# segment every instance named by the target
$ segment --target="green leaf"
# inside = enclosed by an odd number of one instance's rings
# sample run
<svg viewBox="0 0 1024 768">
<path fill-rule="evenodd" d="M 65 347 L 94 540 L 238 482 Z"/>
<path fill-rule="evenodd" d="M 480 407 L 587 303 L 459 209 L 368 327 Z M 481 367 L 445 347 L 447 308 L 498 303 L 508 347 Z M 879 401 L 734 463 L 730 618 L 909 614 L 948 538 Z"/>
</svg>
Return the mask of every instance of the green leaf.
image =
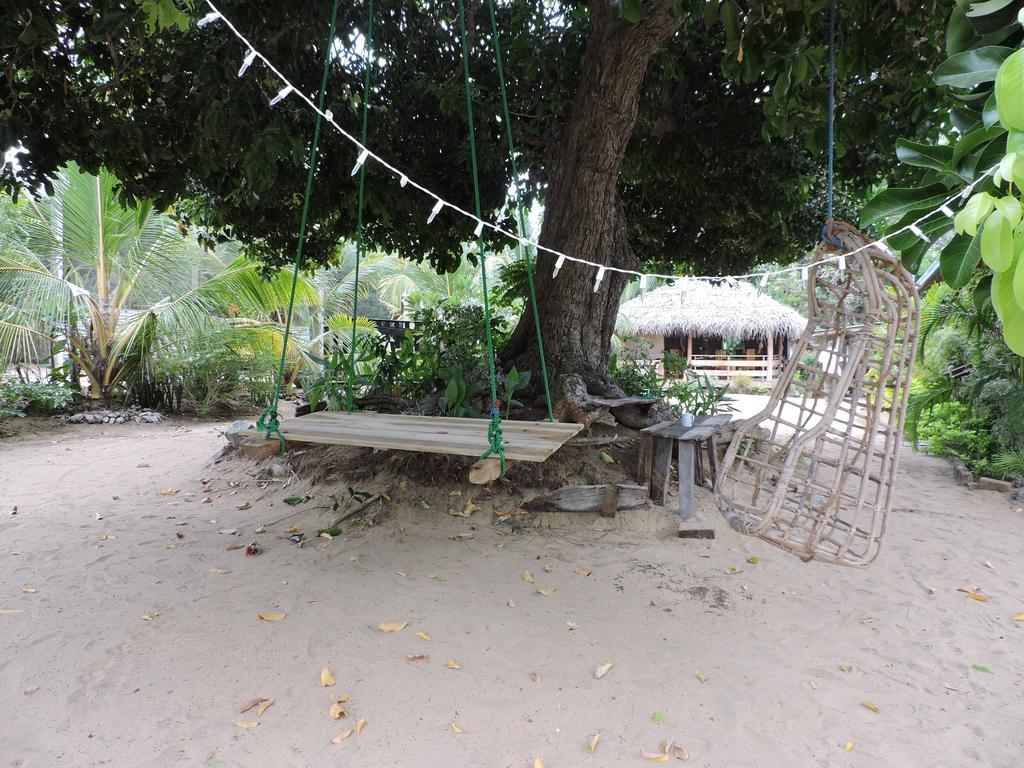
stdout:
<svg viewBox="0 0 1024 768">
<path fill-rule="evenodd" d="M 661 724 L 664 719 L 663 713 L 660 711 L 654 711 L 651 716 L 650 721 L 655 724 Z"/>
<path fill-rule="evenodd" d="M 734 0 L 727 0 L 722 5 L 720 13 L 726 34 L 726 39 L 728 44 L 738 44 L 740 36 L 738 17 L 738 7 Z"/>
<path fill-rule="evenodd" d="M 937 84 L 958 88 L 973 88 L 980 84 L 995 80 L 1001 63 L 1014 53 L 1014 49 L 1002 46 L 985 46 L 976 49 L 963 51 L 950 57 L 941 63 L 935 70 L 934 79 Z"/>
<path fill-rule="evenodd" d="M 1014 247 L 1013 228 L 1003 214 L 998 210 L 992 212 L 985 221 L 980 237 L 982 258 L 986 265 L 996 273 L 1007 271 L 1013 261 Z"/>
<path fill-rule="evenodd" d="M 992 302 L 992 296 L 991 296 L 993 276 L 989 274 L 980 279 L 973 292 L 973 298 L 976 310 L 980 316 Z"/>
<path fill-rule="evenodd" d="M 995 13 L 1008 6 L 1017 0 L 988 0 L 985 2 L 971 3 L 969 9 L 965 14 L 969 17 L 979 17 Z"/>
<path fill-rule="evenodd" d="M 952 11 L 947 26 L 945 43 L 947 56 L 952 56 L 970 48 L 975 41 L 975 29 L 968 19 L 964 8 L 958 5 Z"/>
<path fill-rule="evenodd" d="M 904 163 L 915 166 L 929 168 L 942 171 L 949 167 L 954 157 L 954 147 L 949 145 L 931 145 L 904 139 L 899 139 L 896 144 L 896 153 L 899 160 Z"/>
<path fill-rule="evenodd" d="M 982 126 L 968 132 L 960 138 L 954 146 L 953 156 L 951 164 L 954 169 L 958 169 L 962 159 L 974 151 L 980 146 L 1002 135 L 1006 131 L 1000 126 L 992 126 L 986 127 Z"/>
<path fill-rule="evenodd" d="M 994 674 L 994 672 L 986 666 L 979 664 L 972 664 L 972 669 L 977 671 L 986 673 L 990 674 Z"/>
<path fill-rule="evenodd" d="M 1016 260 L 1016 265 L 1013 271 L 1012 291 L 1017 307 L 1024 308 L 1024 259 L 1018 256 Z"/>
<path fill-rule="evenodd" d="M 964 287 L 970 280 L 981 256 L 979 239 L 960 234 L 953 237 L 940 254 L 940 270 L 944 280 L 950 287 L 955 289 Z"/>
<path fill-rule="evenodd" d="M 943 184 L 933 184 L 923 187 L 901 188 L 890 188 L 883 191 L 870 200 L 861 210 L 861 226 L 866 227 L 892 216 L 902 216 L 910 211 L 932 209 L 943 203 L 948 197 L 948 189 Z"/>
<path fill-rule="evenodd" d="M 305 502 L 311 499 L 311 497 L 307 495 L 297 495 L 295 496 L 289 496 L 284 498 L 283 501 L 286 504 L 290 506 L 296 506 Z"/>
<path fill-rule="evenodd" d="M 999 121 L 999 115 L 995 95 L 993 92 L 987 99 L 983 108 L 982 116 L 984 127 L 990 127 L 996 125 Z"/>
<path fill-rule="evenodd" d="M 988 192 L 979 192 L 974 194 L 957 214 L 955 218 L 955 225 L 959 233 L 972 236 L 976 235 L 979 227 L 985 219 L 994 209 L 994 198 Z"/>
<path fill-rule="evenodd" d="M 1014 295 L 1014 277 L 1015 269 L 1011 269 L 998 273 L 994 273 L 992 280 L 991 297 L 992 303 L 998 317 L 1004 322 L 1012 316 L 1017 307 Z"/>
<path fill-rule="evenodd" d="M 1016 228 L 1021 221 L 1024 210 L 1019 200 L 1012 196 L 1006 196 L 995 199 L 996 210 L 1000 212 L 1009 223 L 1011 230 Z"/>
<path fill-rule="evenodd" d="M 645 15 L 645 11 L 640 0 L 622 0 L 622 8 L 623 18 L 630 23 L 636 23 L 642 20 Z"/>
<path fill-rule="evenodd" d="M 1008 347 L 1016 354 L 1020 356 L 1024 356 L 1024 311 L 1019 310 L 1003 321 L 1003 338 Z"/>
<path fill-rule="evenodd" d="M 1005 127 L 1017 130 L 1024 130 L 1024 50 L 1017 50 L 1005 60 L 998 71 L 995 87 L 995 94 L 1000 120 Z"/>
</svg>

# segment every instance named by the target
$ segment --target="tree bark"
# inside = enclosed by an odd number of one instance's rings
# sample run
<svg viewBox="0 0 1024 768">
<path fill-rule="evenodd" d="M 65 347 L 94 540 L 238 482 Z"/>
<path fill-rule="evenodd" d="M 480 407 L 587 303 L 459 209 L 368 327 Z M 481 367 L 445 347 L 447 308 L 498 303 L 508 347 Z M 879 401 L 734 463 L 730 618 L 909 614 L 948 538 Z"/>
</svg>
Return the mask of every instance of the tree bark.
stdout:
<svg viewBox="0 0 1024 768">
<path fill-rule="evenodd" d="M 680 24 L 670 11 L 676 0 L 649 0 L 643 4 L 647 13 L 641 21 L 633 24 L 614 17 L 610 0 L 590 0 L 591 30 L 576 96 L 563 124 L 561 137 L 548 156 L 549 178 L 541 239 L 542 246 L 594 262 L 624 268 L 635 268 L 637 263 L 626 237 L 625 221 L 618 188 L 619 171 L 636 122 L 643 81 L 651 58 Z M 620 297 L 629 278 L 619 273 L 607 272 L 598 290 L 594 290 L 597 269 L 565 261 L 556 278 L 552 276 L 557 258 L 541 250 L 537 255 L 537 290 L 542 338 L 551 381 L 564 374 L 580 374 L 592 394 L 611 397 L 622 395 L 608 374 L 608 362 Z M 528 305 L 503 353 L 505 363 L 540 373 L 532 309 Z"/>
</svg>

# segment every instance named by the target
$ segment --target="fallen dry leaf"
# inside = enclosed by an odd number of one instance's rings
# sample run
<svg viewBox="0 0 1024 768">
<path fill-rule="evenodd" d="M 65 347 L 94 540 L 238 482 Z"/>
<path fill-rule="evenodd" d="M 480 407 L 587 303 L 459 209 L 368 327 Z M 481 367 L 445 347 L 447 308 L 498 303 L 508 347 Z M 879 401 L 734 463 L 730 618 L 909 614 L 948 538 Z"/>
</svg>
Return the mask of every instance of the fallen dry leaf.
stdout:
<svg viewBox="0 0 1024 768">
<path fill-rule="evenodd" d="M 262 549 L 257 542 L 251 542 L 245 549 L 245 556 L 256 556 L 262 553 Z M 233 547 L 229 547 L 229 549 L 238 548 L 237 545 Z"/>
<path fill-rule="evenodd" d="M 244 729 L 254 729 L 259 725 L 258 721 L 249 721 L 233 720 L 234 724 L 238 727 Z"/>
<path fill-rule="evenodd" d="M 539 672 L 534 671 L 529 674 L 530 679 L 535 683 L 539 683 L 541 679 L 541 676 Z"/>
<path fill-rule="evenodd" d="M 1024 622 L 1024 612 L 1013 615 L 1010 620 Z"/>
<path fill-rule="evenodd" d="M 463 733 L 464 732 L 462 728 L 460 728 L 457 724 L 453 723 L 451 723 L 451 728 L 454 733 L 459 734 Z"/>
<path fill-rule="evenodd" d="M 708 679 L 706 675 L 698 671 L 697 670 L 694 674 L 697 679 L 702 683 L 706 683 Z"/>
<path fill-rule="evenodd" d="M 221 575 L 227 574 L 231 572 L 230 570 L 218 568 L 210 568 L 209 573 Z"/>
<path fill-rule="evenodd" d="M 30 587 L 23 587 L 22 590 L 23 593 L 35 593 L 38 591 L 34 588 Z"/>
<path fill-rule="evenodd" d="M 507 606 L 512 608 L 516 608 L 516 604 L 514 600 L 511 599 L 507 601 Z"/>
<path fill-rule="evenodd" d="M 354 731 L 354 727 L 347 730 L 332 738 L 332 744 L 339 744 L 353 735 Z"/>
<path fill-rule="evenodd" d="M 257 615 L 261 620 L 271 622 L 275 622 L 283 620 L 285 617 L 285 613 L 261 613 Z"/>
<path fill-rule="evenodd" d="M 429 641 L 432 639 L 430 635 L 423 631 L 419 631 L 414 634 L 418 638 L 425 641 Z"/>
<path fill-rule="evenodd" d="M 547 573 L 551 573 L 553 569 L 551 565 L 549 564 L 545 564 L 543 568 L 543 570 Z"/>
<path fill-rule="evenodd" d="M 602 665 L 596 668 L 593 674 L 595 679 L 600 679 L 607 675 L 609 671 L 613 668 L 613 663 L 609 662 Z"/>
<path fill-rule="evenodd" d="M 533 768 L 544 768 L 544 764 L 542 759 L 539 757 L 535 758 L 535 759 Z"/>
<path fill-rule="evenodd" d="M 474 534 L 470 533 L 461 533 L 448 537 L 452 540 L 457 542 L 474 538 Z"/>
<path fill-rule="evenodd" d="M 839 664 L 839 670 L 843 672 L 850 672 L 853 670 L 853 666 L 849 664 Z"/>
<path fill-rule="evenodd" d="M 26 695 L 31 695 L 39 690 L 38 686 L 27 687 L 27 688 L 23 689 L 23 693 Z"/>
<path fill-rule="evenodd" d="M 430 658 L 429 654 L 415 654 L 413 655 L 407 655 L 408 660 L 417 662 L 428 661 Z"/>
<path fill-rule="evenodd" d="M 346 716 L 347 712 L 340 701 L 335 700 L 332 704 L 329 711 L 329 715 L 332 719 L 336 720 Z"/>
<path fill-rule="evenodd" d="M 449 496 L 460 496 L 462 495 L 462 491 L 460 490 L 454 490 L 449 493 Z"/>
<path fill-rule="evenodd" d="M 178 490 L 170 488 L 167 488 L 160 492 L 160 495 L 165 496 L 172 496 L 178 493 Z"/>
<path fill-rule="evenodd" d="M 571 621 L 567 621 L 566 624 L 569 630 L 569 631 L 573 631 L 577 629 L 578 629 L 578 626 L 575 622 Z"/>
<path fill-rule="evenodd" d="M 262 716 L 266 711 L 274 702 L 270 699 L 261 699 L 258 704 L 257 709 L 257 716 Z"/>
<path fill-rule="evenodd" d="M 396 570 L 395 573 L 400 576 L 404 577 L 408 577 L 408 573 L 404 571 Z"/>
<path fill-rule="evenodd" d="M 667 762 L 670 757 L 668 753 L 664 751 L 657 753 L 651 753 L 642 748 L 640 751 L 642 759 L 652 762 Z"/>
<path fill-rule="evenodd" d="M 522 576 L 522 580 L 528 583 L 535 583 L 535 580 L 528 570 L 523 572 Z"/>
<path fill-rule="evenodd" d="M 286 533 L 287 533 L 291 534 L 300 532 L 300 528 L 297 526 L 292 526 L 286 529 Z"/>
<path fill-rule="evenodd" d="M 321 671 L 320 676 L 320 685 L 323 687 L 328 687 L 336 684 L 336 680 L 330 668 L 325 666 Z"/>
<path fill-rule="evenodd" d="M 449 660 L 444 666 L 449 669 L 458 670 L 462 668 L 457 662 Z"/>
<path fill-rule="evenodd" d="M 535 591 L 539 594 L 543 596 L 548 597 L 557 589 L 555 588 L 539 588 Z"/>
<path fill-rule="evenodd" d="M 236 507 L 238 510 L 242 510 L 242 511 L 250 509 L 252 505 L 248 502 L 244 502 Z"/>
<path fill-rule="evenodd" d="M 349 693 L 344 693 L 337 697 L 336 701 L 343 703 L 348 703 L 351 697 Z"/>
<path fill-rule="evenodd" d="M 575 569 L 575 573 L 585 577 L 591 575 L 592 571 L 588 569 L 581 569 L 578 565 Z"/>
<path fill-rule="evenodd" d="M 592 738 L 587 746 L 587 750 L 589 754 L 595 754 L 598 744 L 600 737 L 600 733 L 596 733 Z"/>
<path fill-rule="evenodd" d="M 150 615 L 151 614 L 146 614 L 140 618 L 144 621 L 152 621 L 155 617 L 156 614 Z"/>
<path fill-rule="evenodd" d="M 986 595 L 979 593 L 973 592 L 967 594 L 967 598 L 975 600 L 981 602 L 988 602 L 988 598 Z"/>
<path fill-rule="evenodd" d="M 673 744 L 669 751 L 677 760 L 688 761 L 689 759 L 689 755 L 687 750 L 681 746 Z"/>
<path fill-rule="evenodd" d="M 846 742 L 844 746 L 844 752 L 849 752 L 853 750 L 855 745 L 851 742 Z"/>
<path fill-rule="evenodd" d="M 247 702 L 239 712 L 243 714 L 252 709 L 258 706 L 260 702 L 265 701 L 265 699 L 259 698 L 254 698 Z"/>
<path fill-rule="evenodd" d="M 361 732 L 365 726 L 367 722 L 365 719 L 360 719 L 356 724 L 353 730 L 357 734 Z"/>
<path fill-rule="evenodd" d="M 247 545 L 235 543 L 237 544 L 232 544 L 227 547 L 227 550 L 230 551 L 234 550 L 241 549 Z M 254 552 L 253 554 L 258 554 L 258 552 Z M 249 555 L 248 551 L 246 554 Z"/>
<path fill-rule="evenodd" d="M 408 624 L 407 620 L 402 622 L 390 622 L 380 623 L 378 626 L 379 631 L 386 633 L 392 633 L 402 631 Z"/>
<path fill-rule="evenodd" d="M 875 713 L 879 713 L 880 711 L 878 706 L 868 701 L 861 701 L 860 704 L 867 709 Z"/>
</svg>

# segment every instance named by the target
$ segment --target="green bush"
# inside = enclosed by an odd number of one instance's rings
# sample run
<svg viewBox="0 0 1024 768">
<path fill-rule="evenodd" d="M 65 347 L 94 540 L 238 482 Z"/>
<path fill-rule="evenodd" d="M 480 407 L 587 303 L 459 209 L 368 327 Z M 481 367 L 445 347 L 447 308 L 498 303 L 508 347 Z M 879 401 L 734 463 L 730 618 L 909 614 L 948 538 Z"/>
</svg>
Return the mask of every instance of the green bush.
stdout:
<svg viewBox="0 0 1024 768">
<path fill-rule="evenodd" d="M 753 380 L 750 376 L 743 374 L 732 377 L 731 385 L 739 390 L 749 390 L 753 385 Z"/>
<path fill-rule="evenodd" d="M 72 390 L 61 385 L 30 381 L 21 381 L 14 379 L 0 380 L 0 417 L 21 417 L 27 414 L 35 415 L 48 414 L 65 408 L 73 403 L 74 395 Z"/>
<path fill-rule="evenodd" d="M 610 372 L 615 382 L 624 393 L 629 396 L 650 398 L 662 396 L 662 379 L 658 373 L 656 360 L 619 360 L 617 355 L 612 354 L 609 363 Z"/>
<path fill-rule="evenodd" d="M 991 474 L 990 460 L 995 446 L 995 441 L 986 423 L 981 419 L 971 416 L 969 406 L 958 402 L 944 402 L 934 406 L 920 421 L 917 432 L 920 447 L 932 455 L 959 457 L 973 471 L 979 474 Z"/>
</svg>

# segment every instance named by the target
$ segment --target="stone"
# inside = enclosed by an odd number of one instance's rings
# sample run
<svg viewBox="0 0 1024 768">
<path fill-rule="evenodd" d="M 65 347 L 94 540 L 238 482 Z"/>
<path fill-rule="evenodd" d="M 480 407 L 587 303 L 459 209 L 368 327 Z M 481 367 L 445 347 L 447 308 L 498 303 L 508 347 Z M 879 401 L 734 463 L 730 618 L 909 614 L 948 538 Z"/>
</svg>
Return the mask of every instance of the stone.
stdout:
<svg viewBox="0 0 1024 768">
<path fill-rule="evenodd" d="M 1016 491 L 1013 496 L 1013 501 L 1018 502 L 1024 502 L 1024 487 Z"/>
<path fill-rule="evenodd" d="M 238 448 L 242 446 L 248 438 L 241 433 L 255 428 L 255 426 L 249 422 L 244 420 L 237 420 L 228 426 L 224 433 L 225 438 L 232 447 Z"/>
<path fill-rule="evenodd" d="M 69 417 L 67 421 L 74 424 L 83 423 L 85 420 L 85 415 L 80 413 L 79 414 L 75 414 Z"/>
<path fill-rule="evenodd" d="M 988 477 L 980 477 L 979 484 L 982 489 L 995 491 L 1005 493 L 1013 491 L 1013 487 L 1012 483 Z"/>
<path fill-rule="evenodd" d="M 97 416 L 91 413 L 89 414 L 85 414 L 84 418 L 86 423 L 93 424 L 97 423 Z"/>
</svg>

